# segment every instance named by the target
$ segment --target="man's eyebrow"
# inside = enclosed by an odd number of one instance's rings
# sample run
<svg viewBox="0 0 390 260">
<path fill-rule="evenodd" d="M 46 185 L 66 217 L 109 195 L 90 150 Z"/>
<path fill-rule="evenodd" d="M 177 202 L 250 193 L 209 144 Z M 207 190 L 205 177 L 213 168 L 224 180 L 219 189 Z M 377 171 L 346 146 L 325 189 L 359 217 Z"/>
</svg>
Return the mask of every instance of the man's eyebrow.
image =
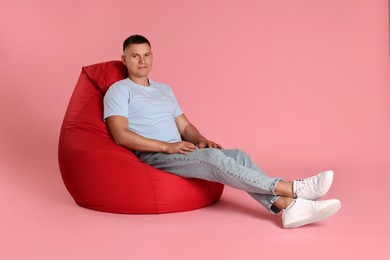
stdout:
<svg viewBox="0 0 390 260">
<path fill-rule="evenodd" d="M 149 51 L 151 52 L 140 53 L 134 52 L 129 54 L 132 55 L 141 55 L 150 54 L 153 52 Z"/>
</svg>

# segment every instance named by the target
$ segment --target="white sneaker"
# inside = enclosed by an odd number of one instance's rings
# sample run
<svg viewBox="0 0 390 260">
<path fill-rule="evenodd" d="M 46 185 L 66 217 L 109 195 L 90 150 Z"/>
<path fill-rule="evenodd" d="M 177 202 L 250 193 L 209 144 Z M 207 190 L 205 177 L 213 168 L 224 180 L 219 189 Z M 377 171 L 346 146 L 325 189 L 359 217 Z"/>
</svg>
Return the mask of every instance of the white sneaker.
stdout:
<svg viewBox="0 0 390 260">
<path fill-rule="evenodd" d="M 297 198 L 294 202 L 290 204 L 287 208 L 283 210 L 282 221 L 284 228 L 295 228 L 315 222 L 322 220 L 331 216 L 337 212 L 341 207 L 341 202 L 336 199 L 317 201 L 313 201 Z"/>
<path fill-rule="evenodd" d="M 322 172 L 315 176 L 309 178 L 297 180 L 293 181 L 293 191 L 296 197 L 297 198 L 301 198 L 309 200 L 316 200 L 320 198 L 326 194 L 330 188 L 333 180 L 333 176 L 334 174 L 332 170 Z"/>
</svg>

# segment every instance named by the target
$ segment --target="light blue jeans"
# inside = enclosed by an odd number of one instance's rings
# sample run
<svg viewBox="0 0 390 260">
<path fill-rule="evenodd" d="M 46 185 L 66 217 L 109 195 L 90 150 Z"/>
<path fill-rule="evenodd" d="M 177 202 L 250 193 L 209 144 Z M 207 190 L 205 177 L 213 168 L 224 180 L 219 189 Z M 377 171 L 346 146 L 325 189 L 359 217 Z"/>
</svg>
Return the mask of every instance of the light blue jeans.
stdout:
<svg viewBox="0 0 390 260">
<path fill-rule="evenodd" d="M 154 167 L 173 174 L 188 178 L 197 178 L 217 182 L 245 191 L 264 206 L 272 213 L 277 213 L 281 211 L 271 205 L 280 197 L 274 193 L 275 186 L 282 178 L 273 178 L 269 177 L 253 163 L 252 159 L 243 151 L 236 149 L 222 149 L 206 148 L 204 149 L 199 149 L 186 155 L 176 154 L 154 153 L 136 151 L 135 153 L 140 160 Z"/>
</svg>

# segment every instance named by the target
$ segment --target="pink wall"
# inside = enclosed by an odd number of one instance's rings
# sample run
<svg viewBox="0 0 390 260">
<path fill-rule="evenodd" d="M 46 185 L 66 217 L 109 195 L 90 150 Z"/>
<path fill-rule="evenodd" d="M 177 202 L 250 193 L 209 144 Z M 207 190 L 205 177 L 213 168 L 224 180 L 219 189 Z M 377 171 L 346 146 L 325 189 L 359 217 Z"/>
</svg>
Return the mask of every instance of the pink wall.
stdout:
<svg viewBox="0 0 390 260">
<path fill-rule="evenodd" d="M 45 0 L 32 1 L 6 0 L 0 3 L 0 72 L 0 111 L 3 124 L 1 131 L 1 172 L 30 169 L 47 170 L 46 166 L 55 166 L 59 129 L 66 107 L 82 66 L 120 58 L 122 40 L 130 34 L 143 34 L 151 40 L 156 58 L 152 79 L 170 84 L 187 115 L 205 135 L 228 147 L 239 147 L 244 149 L 266 168 L 306 165 L 330 165 L 349 163 L 373 164 L 388 163 L 390 158 L 390 104 L 387 0 L 258 1 L 208 0 L 186 1 L 175 0 L 163 1 L 122 1 L 70 0 L 61 2 Z"/>
<path fill-rule="evenodd" d="M 388 242 L 389 232 L 387 206 L 383 207 L 382 195 L 388 192 L 390 161 L 390 111 L 388 19 L 388 0 L 185 0 L 110 0 L 70 0 L 64 1 L 42 0 L 0 0 L 0 122 L 0 259 L 169 259 L 188 259 L 258 259 L 263 258 L 316 259 L 389 259 Z M 152 41 L 156 64 L 151 78 L 171 84 L 188 117 L 208 136 L 227 147 L 241 147 L 251 154 L 261 167 L 273 176 L 290 177 L 304 177 L 320 170 L 333 168 L 338 174 L 328 198 L 338 197 L 343 203 L 343 208 L 338 215 L 328 221 L 289 232 L 281 228 L 280 216 L 272 216 L 244 193 L 227 188 L 219 204 L 197 211 L 156 216 L 103 214 L 78 207 L 67 192 L 60 177 L 57 160 L 58 135 L 65 110 L 82 66 L 120 58 L 123 38 L 135 33 L 145 34 Z"/>
</svg>

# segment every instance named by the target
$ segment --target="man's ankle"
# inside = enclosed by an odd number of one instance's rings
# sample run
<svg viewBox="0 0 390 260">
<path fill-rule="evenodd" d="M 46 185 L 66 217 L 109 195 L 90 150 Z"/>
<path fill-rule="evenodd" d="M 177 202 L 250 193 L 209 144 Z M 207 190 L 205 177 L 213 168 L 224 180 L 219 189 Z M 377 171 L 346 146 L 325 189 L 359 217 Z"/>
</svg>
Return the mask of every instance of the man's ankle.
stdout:
<svg viewBox="0 0 390 260">
<path fill-rule="evenodd" d="M 273 205 L 277 208 L 281 210 L 285 209 L 291 205 L 294 201 L 294 199 L 289 197 L 279 197 L 274 203 Z"/>
<path fill-rule="evenodd" d="M 279 181 L 274 190 L 275 194 L 286 197 L 293 198 L 295 197 L 295 195 L 293 191 L 293 182 L 291 181 Z"/>
</svg>

